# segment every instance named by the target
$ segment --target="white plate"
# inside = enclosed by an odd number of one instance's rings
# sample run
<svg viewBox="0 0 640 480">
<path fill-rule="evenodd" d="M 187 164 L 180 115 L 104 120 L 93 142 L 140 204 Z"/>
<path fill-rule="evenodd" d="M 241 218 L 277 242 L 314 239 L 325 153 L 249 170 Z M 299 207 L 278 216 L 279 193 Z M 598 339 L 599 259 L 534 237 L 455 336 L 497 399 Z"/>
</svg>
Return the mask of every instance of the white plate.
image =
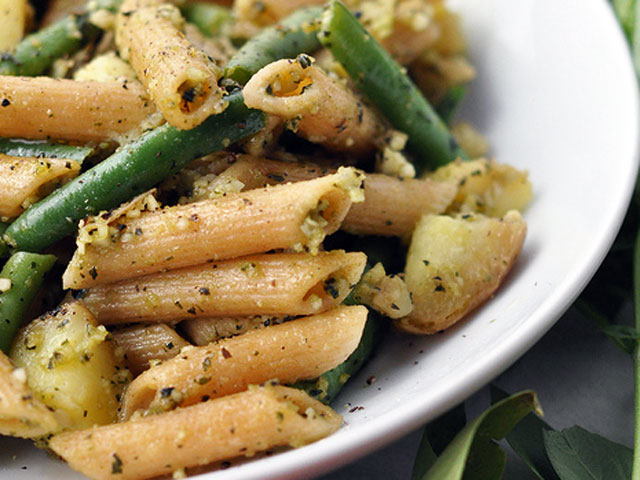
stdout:
<svg viewBox="0 0 640 480">
<path fill-rule="evenodd" d="M 494 299 L 460 326 L 434 338 L 390 337 L 366 371 L 353 379 L 336 403 L 347 423 L 337 434 L 312 445 L 201 477 L 212 480 L 271 479 L 296 479 L 317 475 L 355 459 L 402 436 L 462 400 L 503 371 L 541 337 L 572 302 L 598 267 L 619 228 L 637 172 L 638 103 L 637 87 L 624 40 L 605 0 L 457 0 L 451 4 L 462 14 L 478 76 L 465 103 L 464 118 L 469 118 L 490 137 L 497 160 L 529 169 L 535 189 L 535 200 L 525 215 L 530 229 L 523 254 L 507 282 Z M 23 442 L 2 438 L 0 442 L 0 476 L 15 478 L 78 478 L 66 467 Z M 366 407 L 350 414 L 344 403 Z M 365 379 L 374 374 L 378 381 L 366 387 Z"/>
</svg>

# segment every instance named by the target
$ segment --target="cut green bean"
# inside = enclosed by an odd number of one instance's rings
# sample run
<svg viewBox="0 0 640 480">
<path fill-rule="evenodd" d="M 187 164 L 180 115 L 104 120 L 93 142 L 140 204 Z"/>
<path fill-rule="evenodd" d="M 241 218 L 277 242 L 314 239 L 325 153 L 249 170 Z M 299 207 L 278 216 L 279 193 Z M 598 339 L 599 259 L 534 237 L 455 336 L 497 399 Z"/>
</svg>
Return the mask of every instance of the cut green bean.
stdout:
<svg viewBox="0 0 640 480">
<path fill-rule="evenodd" d="M 7 75 L 36 76 L 46 71 L 53 63 L 57 59 L 76 52 L 99 35 L 100 29 L 88 21 L 88 14 L 70 15 L 36 33 L 29 35 L 20 42 L 12 54 L 4 53 L 0 62 L 0 74 Z"/>
<path fill-rule="evenodd" d="M 321 43 L 331 51 L 336 60 L 340 62 L 358 88 L 387 118 L 395 128 L 407 134 L 409 138 L 407 147 L 415 154 L 416 170 L 434 169 L 466 155 L 449 132 L 446 126 L 419 90 L 402 69 L 384 49 L 364 28 L 350 11 L 340 1 L 332 0 L 323 15 L 322 30 L 319 36 Z"/>
<path fill-rule="evenodd" d="M 297 11 L 287 17 L 277 26 L 266 28 L 260 33 L 248 41 L 230 60 L 224 72 L 225 77 L 230 78 L 243 85 L 259 70 L 270 63 L 283 58 L 293 58 L 302 53 L 312 53 L 321 46 L 317 36 L 318 28 L 314 23 L 320 19 L 322 12 L 322 7 L 308 7 Z"/>
<path fill-rule="evenodd" d="M 257 132 L 264 126 L 264 113 L 248 109 L 244 104 L 241 94 L 237 92 L 228 97 L 229 105 L 223 113 L 209 117 L 202 125 L 190 130 L 179 130 L 168 125 L 161 126 L 118 150 L 111 156 L 28 209 L 10 225 L 4 236 L 8 244 L 17 250 L 37 252 L 75 231 L 79 220 L 100 211 L 113 208 L 152 187 L 197 158 L 222 149 Z"/>
<path fill-rule="evenodd" d="M 436 111 L 442 121 L 449 125 L 458 106 L 459 106 L 466 94 L 466 87 L 462 85 L 456 85 L 448 90 L 436 107 Z"/>
<path fill-rule="evenodd" d="M 74 160 L 81 163 L 94 152 L 93 148 L 50 143 L 46 142 L 0 138 L 0 153 L 7 155 L 19 157 L 54 158 L 60 158 L 68 160 Z"/>
<path fill-rule="evenodd" d="M 388 325 L 387 319 L 377 312 L 369 308 L 368 318 L 359 344 L 349 357 L 344 362 L 333 369 L 312 380 L 299 381 L 292 386 L 303 390 L 316 399 L 326 404 L 330 404 L 340 392 L 348 379 L 356 374 L 370 357 L 374 349 L 382 337 Z"/>
<path fill-rule="evenodd" d="M 232 23 L 233 19 L 231 11 L 227 8 L 207 2 L 193 2 L 185 5 L 181 10 L 186 21 L 195 25 L 202 34 L 209 37 L 214 37 L 221 34 L 226 26 Z"/>
<path fill-rule="evenodd" d="M 81 14 L 72 14 L 65 17 L 53 24 L 25 37 L 16 47 L 14 53 L 3 53 L 0 60 L 0 75 L 36 76 L 46 71 L 57 59 L 75 53 L 87 44 L 98 37 L 102 30 L 97 26 L 90 22 L 89 18 L 93 11 L 104 9 L 115 12 L 122 0 L 99 0 L 90 3 L 91 7 Z"/>
<path fill-rule="evenodd" d="M 0 273 L 0 350 L 7 354 L 17 330 L 22 324 L 26 313 L 41 285 L 45 275 L 54 265 L 56 257 L 52 255 L 43 255 L 23 252 L 19 252 L 11 256 Z"/>
</svg>

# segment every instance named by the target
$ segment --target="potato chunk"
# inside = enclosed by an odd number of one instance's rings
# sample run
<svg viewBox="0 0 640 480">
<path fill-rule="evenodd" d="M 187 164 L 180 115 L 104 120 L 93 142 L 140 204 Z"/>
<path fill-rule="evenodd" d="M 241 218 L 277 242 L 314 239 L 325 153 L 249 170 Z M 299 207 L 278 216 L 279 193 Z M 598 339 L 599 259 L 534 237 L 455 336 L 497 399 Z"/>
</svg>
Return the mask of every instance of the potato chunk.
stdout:
<svg viewBox="0 0 640 480">
<path fill-rule="evenodd" d="M 73 429 L 87 428 L 97 424 L 105 424 L 115 422 L 118 405 L 117 398 L 126 375 L 116 364 L 111 342 L 106 341 L 108 333 L 103 326 L 99 326 L 90 312 L 79 303 L 64 304 L 58 311 L 33 321 L 20 331 L 13 345 L 10 355 L 15 364 L 25 370 L 28 384 L 38 399 L 55 411 L 64 428 Z"/>
<path fill-rule="evenodd" d="M 500 217 L 504 215 L 510 210 L 517 210 L 522 211 L 530 203 L 533 196 L 532 187 L 526 171 L 521 171 L 509 165 L 500 164 L 492 160 L 481 159 L 466 162 L 458 161 L 445 165 L 428 176 L 432 179 L 438 181 L 453 182 L 458 188 L 458 192 L 454 200 L 448 208 L 447 213 L 457 212 L 466 213 L 474 212 L 493 217 Z"/>
<path fill-rule="evenodd" d="M 474 214 L 468 214 L 455 217 L 428 215 L 423 216 L 416 227 L 408 253 L 404 279 L 412 293 L 414 311 L 406 317 L 396 321 L 396 326 L 411 333 L 428 334 L 440 331 L 454 324 L 470 311 L 489 298 L 501 283 L 513 265 L 522 247 L 526 232 L 526 225 L 518 211 L 510 211 L 501 220 Z"/>
</svg>

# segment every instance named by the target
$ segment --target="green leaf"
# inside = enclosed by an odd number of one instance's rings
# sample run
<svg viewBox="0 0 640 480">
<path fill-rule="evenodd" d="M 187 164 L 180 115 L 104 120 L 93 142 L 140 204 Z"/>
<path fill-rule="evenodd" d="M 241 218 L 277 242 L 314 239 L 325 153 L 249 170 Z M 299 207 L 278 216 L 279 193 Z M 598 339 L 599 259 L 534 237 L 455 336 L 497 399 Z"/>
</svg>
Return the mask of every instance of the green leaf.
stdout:
<svg viewBox="0 0 640 480">
<path fill-rule="evenodd" d="M 593 320 L 599 329 L 620 349 L 629 355 L 633 354 L 638 337 L 638 333 L 633 327 L 629 326 L 611 324 L 603 314 L 598 311 L 595 307 L 580 297 L 574 304 L 584 315 Z"/>
<path fill-rule="evenodd" d="M 529 413 L 516 425 L 506 437 L 506 440 L 516 453 L 527 465 L 536 476 L 542 480 L 559 480 L 548 457 L 546 452 L 544 443 L 543 432 L 547 430 L 552 430 L 554 429 L 537 415 L 533 413 Z M 503 399 L 508 397 L 507 393 L 495 386 L 490 385 L 492 405 Z"/>
<path fill-rule="evenodd" d="M 445 450 L 447 446 L 464 427 L 466 423 L 466 414 L 463 402 L 426 425 L 414 464 L 411 480 L 420 480 L 427 472 L 436 461 L 439 455 Z"/>
<path fill-rule="evenodd" d="M 636 0 L 613 0 L 612 2 L 614 10 L 629 41 L 632 41 L 635 27 L 635 12 Z"/>
<path fill-rule="evenodd" d="M 599 435 L 589 432 L 577 426 L 561 431 L 544 431 L 544 441 L 548 456 L 554 468 L 561 480 L 627 480 L 631 478 L 633 453 L 631 449 L 623 445 L 610 441 Z"/>
<path fill-rule="evenodd" d="M 531 391 L 525 391 L 513 395 L 497 403 L 480 415 L 476 420 L 469 424 L 459 433 L 429 470 L 422 480 L 491 480 L 500 478 L 504 470 L 506 459 L 505 453 L 501 450 L 495 441 L 505 437 L 520 420 L 533 410 L 540 411 L 535 393 Z"/>
</svg>

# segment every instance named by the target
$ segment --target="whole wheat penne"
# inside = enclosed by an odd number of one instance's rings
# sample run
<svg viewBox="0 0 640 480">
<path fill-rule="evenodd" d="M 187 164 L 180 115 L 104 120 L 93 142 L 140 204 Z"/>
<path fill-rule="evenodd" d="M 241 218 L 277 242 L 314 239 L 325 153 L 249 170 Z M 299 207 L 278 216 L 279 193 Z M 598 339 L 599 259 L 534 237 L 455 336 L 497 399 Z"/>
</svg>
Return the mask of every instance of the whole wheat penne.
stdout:
<svg viewBox="0 0 640 480">
<path fill-rule="evenodd" d="M 123 398 L 121 413 L 121 418 L 128 419 L 135 411 L 147 409 L 151 412 L 163 411 L 178 406 L 187 406 L 209 398 L 214 398 L 245 390 L 249 384 L 257 384 L 276 378 L 282 383 L 293 383 L 301 379 L 314 378 L 343 362 L 358 345 L 367 318 L 367 308 L 360 306 L 351 307 L 341 306 L 327 312 L 262 329 L 253 330 L 242 335 L 222 340 L 204 347 L 188 347 L 178 356 L 143 373 L 130 384 Z"/>
<path fill-rule="evenodd" d="M 277 249 L 290 248 L 315 252 L 326 235 L 337 231 L 353 200 L 361 201 L 363 175 L 353 168 L 342 168 L 335 174 L 308 181 L 233 194 L 220 198 L 148 212 L 135 219 L 119 219 L 117 224 L 101 230 L 105 232 L 102 237 L 96 239 L 99 222 L 108 222 L 99 215 L 80 229 L 79 246 L 63 277 L 64 288 L 83 288 L 160 271 L 198 264 L 211 260 L 230 258 Z M 91 243 L 82 243 L 86 237 Z"/>
<path fill-rule="evenodd" d="M 26 373 L 24 369 L 15 368 L 5 354 L 0 351 L 0 435 L 14 436 L 25 438 L 36 438 L 59 430 L 59 424 L 53 413 L 45 405 L 35 398 L 27 383 Z"/>
<path fill-rule="evenodd" d="M 51 191 L 56 186 L 74 177 L 79 173 L 80 165 L 77 161 L 54 158 L 34 158 L 16 157 L 0 154 L 0 219 L 7 220 L 17 217 L 21 213 L 30 205 Z"/>
<path fill-rule="evenodd" d="M 222 338 L 231 337 L 255 329 L 267 327 L 271 325 L 279 324 L 286 320 L 292 318 L 287 316 L 281 317 L 260 315 L 256 316 L 230 317 L 204 318 L 200 318 L 188 319 L 180 323 L 179 327 L 184 333 L 195 345 L 202 346 Z"/>
<path fill-rule="evenodd" d="M 404 237 L 409 236 L 420 217 L 426 213 L 443 213 L 453 201 L 457 193 L 457 188 L 452 182 L 427 179 L 402 179 L 381 174 L 367 174 L 364 184 L 365 200 L 361 203 L 353 203 L 340 229 L 359 235 L 399 236 Z M 246 155 L 239 155 L 236 162 L 219 175 L 235 178 L 244 184 L 246 188 L 253 188 L 285 182 L 294 182 L 308 179 L 327 174 L 329 170 L 313 164 L 280 162 Z"/>
<path fill-rule="evenodd" d="M 117 356 L 122 356 L 126 367 L 135 375 L 147 370 L 154 361 L 168 360 L 178 354 L 182 348 L 190 344 L 176 332 L 173 328 L 166 324 L 158 323 L 154 324 L 147 324 L 135 325 L 114 330 L 111 334 Z"/>
<path fill-rule="evenodd" d="M 270 25 L 277 22 L 300 8 L 307 6 L 324 4 L 323 0 L 236 0 L 233 5 L 233 10 L 235 18 L 240 22 L 247 22 L 262 26 Z"/>
<path fill-rule="evenodd" d="M 226 107 L 226 102 L 222 99 L 223 91 L 216 82 L 221 75 L 221 69 L 203 52 L 194 47 L 186 38 L 183 32 L 184 20 L 176 6 L 157 0 L 125 0 L 120 8 L 116 23 L 116 41 L 121 56 L 128 60 L 149 92 L 153 100 L 169 124 L 182 129 L 191 129 L 198 125 L 211 115 L 223 111 Z"/>
<path fill-rule="evenodd" d="M 80 10 L 86 4 L 86 0 L 50 0 L 47 4 L 47 8 L 40 22 L 40 27 L 45 27 L 54 23 L 69 14 Z"/>
<path fill-rule="evenodd" d="M 322 70 L 312 65 L 310 57 L 303 55 L 294 60 L 284 59 L 271 63 L 256 73 L 244 87 L 243 92 L 246 105 L 283 118 L 289 121 L 289 127 L 305 138 L 315 143 L 319 143 L 332 150 L 343 151 L 358 155 L 370 153 L 375 147 L 375 139 L 384 131 L 384 127 L 372 110 L 361 102 L 347 87 L 330 77 Z"/>
<path fill-rule="evenodd" d="M 186 467 L 201 466 L 217 461 L 240 456 L 252 456 L 256 453 L 277 446 L 302 446 L 328 436 L 341 426 L 342 418 L 329 407 L 314 399 L 301 390 L 280 386 L 253 387 L 243 392 L 174 411 L 89 430 L 60 434 L 50 439 L 49 446 L 75 469 L 93 479 L 135 480 L 166 475 Z"/>
<path fill-rule="evenodd" d="M 142 87 L 135 82 L 82 82 L 70 80 L 41 77 L 30 78 L 22 77 L 0 76 L 0 104 L 2 105 L 0 119 L 0 136 L 33 139 L 57 139 L 81 141 L 99 141 L 111 138 L 118 134 L 127 132 L 137 126 L 156 110 Z"/>
<path fill-rule="evenodd" d="M 31 12 L 31 8 L 27 0 L 0 0 L 0 52 L 7 52 L 17 45 L 22 38 L 27 28 L 27 24 L 29 20 Z"/>
<path fill-rule="evenodd" d="M 438 40 L 440 35 L 440 29 L 434 18 L 434 5 L 428 0 L 401 0 L 385 3 L 390 11 L 388 15 L 380 14 L 380 2 L 366 1 L 351 3 L 360 3 L 359 9 L 362 13 L 361 21 L 386 50 L 402 65 L 407 65 Z"/>
<path fill-rule="evenodd" d="M 322 252 L 315 256 L 303 253 L 264 254 L 199 265 L 126 280 L 117 283 L 95 286 L 84 295 L 84 303 L 96 316 L 102 324 L 117 324 L 141 321 L 150 322 L 164 322 L 201 317 L 255 315 L 307 315 L 328 310 L 340 304 L 360 278 L 366 263 L 366 256 L 360 252 L 337 251 Z"/>
</svg>

